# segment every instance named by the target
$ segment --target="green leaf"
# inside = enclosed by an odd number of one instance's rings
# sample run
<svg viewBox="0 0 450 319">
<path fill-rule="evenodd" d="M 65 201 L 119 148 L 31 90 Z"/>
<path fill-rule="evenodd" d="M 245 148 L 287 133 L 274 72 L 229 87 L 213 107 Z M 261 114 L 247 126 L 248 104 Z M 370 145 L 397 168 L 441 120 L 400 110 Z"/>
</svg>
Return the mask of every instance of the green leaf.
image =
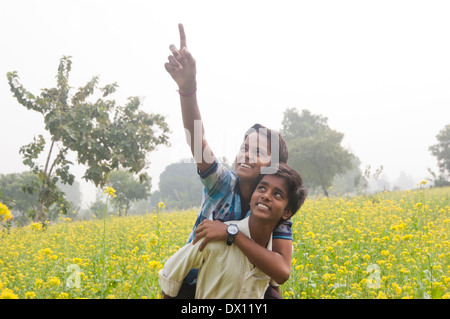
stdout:
<svg viewBox="0 0 450 319">
<path fill-rule="evenodd" d="M 130 97 L 125 106 L 117 105 L 115 101 L 103 99 L 115 92 L 119 86 L 115 82 L 99 89 L 104 95 L 94 103 L 87 101 L 88 97 L 96 93 L 99 78 L 95 76 L 73 94 L 69 82 L 69 76 L 72 64 L 71 56 L 63 56 L 60 61 L 56 78 L 56 87 L 42 89 L 40 96 L 34 94 L 28 91 L 20 84 L 18 75 L 16 71 L 6 73 L 10 88 L 19 104 L 42 114 L 46 130 L 50 133 L 52 141 L 52 149 L 54 144 L 60 151 L 53 162 L 44 163 L 52 176 L 46 176 L 38 164 L 39 155 L 44 151 L 45 141 L 41 135 L 20 149 L 24 163 L 37 173 L 40 181 L 39 194 L 40 207 L 44 204 L 48 208 L 63 196 L 54 184 L 59 176 L 63 183 L 73 183 L 75 177 L 70 172 L 69 161 L 65 158 L 69 149 L 77 155 L 77 162 L 87 166 L 83 179 L 94 181 L 94 185 L 104 185 L 110 171 L 121 167 L 137 174 L 145 167 L 147 153 L 161 144 L 168 144 L 168 137 L 169 129 L 164 117 L 158 114 L 148 114 L 139 109 L 141 103 L 139 97 Z M 43 212 L 38 211 L 36 216 L 38 220 Z M 54 158 L 51 154 L 47 154 L 46 159 Z M 144 180 L 145 175 L 141 173 L 140 181 Z M 109 117 L 114 115 L 113 120 Z"/>
</svg>

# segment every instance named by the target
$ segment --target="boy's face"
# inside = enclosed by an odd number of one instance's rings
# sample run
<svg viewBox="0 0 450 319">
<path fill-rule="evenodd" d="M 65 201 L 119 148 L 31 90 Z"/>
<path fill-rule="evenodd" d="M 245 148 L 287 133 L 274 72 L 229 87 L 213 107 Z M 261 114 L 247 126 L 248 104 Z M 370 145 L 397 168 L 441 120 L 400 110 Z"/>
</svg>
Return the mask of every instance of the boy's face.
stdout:
<svg viewBox="0 0 450 319">
<path fill-rule="evenodd" d="M 288 219 L 292 214 L 290 210 L 286 209 L 289 201 L 288 191 L 286 185 L 285 179 L 279 176 L 269 174 L 263 176 L 252 195 L 250 204 L 251 214 L 257 217 L 274 223 L 275 224 L 279 222 L 281 218 Z"/>
<path fill-rule="evenodd" d="M 252 180 L 256 180 L 261 172 L 261 168 L 270 165 L 271 163 L 270 142 L 265 135 L 258 134 L 257 132 L 249 134 L 242 145 L 236 157 L 235 164 L 235 171 L 240 179 Z"/>
</svg>

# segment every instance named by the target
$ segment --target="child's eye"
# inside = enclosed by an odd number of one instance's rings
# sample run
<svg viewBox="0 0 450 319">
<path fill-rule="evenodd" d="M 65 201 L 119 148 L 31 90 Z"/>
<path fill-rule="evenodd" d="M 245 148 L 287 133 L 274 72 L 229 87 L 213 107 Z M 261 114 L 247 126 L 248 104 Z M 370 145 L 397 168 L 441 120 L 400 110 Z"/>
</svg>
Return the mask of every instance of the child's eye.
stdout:
<svg viewBox="0 0 450 319">
<path fill-rule="evenodd" d="M 257 189 L 261 191 L 265 191 L 265 186 L 260 185 L 260 186 L 257 187 Z"/>
<path fill-rule="evenodd" d="M 257 151 L 257 155 L 260 156 L 267 156 L 267 153 L 265 151 L 258 149 Z"/>
</svg>

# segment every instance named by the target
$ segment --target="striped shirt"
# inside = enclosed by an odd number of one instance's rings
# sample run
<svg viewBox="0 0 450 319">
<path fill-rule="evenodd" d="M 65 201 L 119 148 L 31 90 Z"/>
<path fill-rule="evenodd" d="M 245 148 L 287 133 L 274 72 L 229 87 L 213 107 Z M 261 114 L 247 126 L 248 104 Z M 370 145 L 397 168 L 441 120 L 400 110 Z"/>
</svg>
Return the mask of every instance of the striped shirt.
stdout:
<svg viewBox="0 0 450 319">
<path fill-rule="evenodd" d="M 241 203 L 239 187 L 239 178 L 235 173 L 230 171 L 221 163 L 216 158 L 214 164 L 202 173 L 198 171 L 201 180 L 204 185 L 201 204 L 198 213 L 196 221 L 187 241 L 189 243 L 194 239 L 197 226 L 205 219 L 214 220 L 219 220 L 223 222 L 234 220 L 241 220 L 250 215 L 250 210 L 243 213 L 241 207 Z M 273 239 L 284 239 L 293 240 L 291 229 L 292 222 L 288 220 L 282 222 L 275 227 L 273 234 Z"/>
</svg>

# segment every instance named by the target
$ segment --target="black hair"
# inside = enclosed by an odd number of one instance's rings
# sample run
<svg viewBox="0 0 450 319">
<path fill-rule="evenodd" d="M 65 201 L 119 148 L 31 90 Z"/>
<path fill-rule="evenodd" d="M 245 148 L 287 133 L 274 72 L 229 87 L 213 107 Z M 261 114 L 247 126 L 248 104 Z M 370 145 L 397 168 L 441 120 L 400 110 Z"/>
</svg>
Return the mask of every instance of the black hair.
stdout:
<svg viewBox="0 0 450 319">
<path fill-rule="evenodd" d="M 278 137 L 279 157 L 279 162 L 282 163 L 287 163 L 289 155 L 288 150 L 287 144 L 285 140 L 278 131 L 272 130 L 262 125 L 257 123 L 250 127 L 245 134 L 244 139 L 245 140 L 248 136 L 250 134 L 256 131 L 258 134 L 260 129 L 265 129 L 267 133 L 267 138 L 270 142 L 273 134 L 275 136 L 273 137 Z"/>
<path fill-rule="evenodd" d="M 301 175 L 296 171 L 284 163 L 279 163 L 277 171 L 271 175 L 282 177 L 285 180 L 287 188 L 288 203 L 286 209 L 291 210 L 293 217 L 301 207 L 304 203 L 306 199 L 308 192 L 307 188 L 303 185 L 303 181 Z M 255 185 L 255 187 L 259 184 L 262 179 L 266 174 L 260 174 L 260 175 Z"/>
</svg>

